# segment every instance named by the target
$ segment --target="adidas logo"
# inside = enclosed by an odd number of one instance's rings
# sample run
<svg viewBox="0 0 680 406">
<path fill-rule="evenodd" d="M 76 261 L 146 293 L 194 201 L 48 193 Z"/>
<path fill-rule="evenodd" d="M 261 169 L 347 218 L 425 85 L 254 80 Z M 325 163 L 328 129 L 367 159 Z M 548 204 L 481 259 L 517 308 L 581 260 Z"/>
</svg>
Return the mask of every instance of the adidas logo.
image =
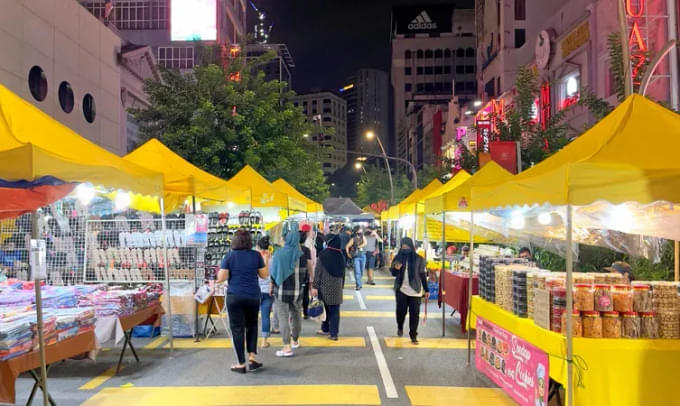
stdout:
<svg viewBox="0 0 680 406">
<path fill-rule="evenodd" d="M 437 23 L 432 21 L 426 10 L 424 10 L 413 20 L 411 22 L 408 26 L 409 29 L 414 30 L 430 30 L 437 29 Z"/>
</svg>

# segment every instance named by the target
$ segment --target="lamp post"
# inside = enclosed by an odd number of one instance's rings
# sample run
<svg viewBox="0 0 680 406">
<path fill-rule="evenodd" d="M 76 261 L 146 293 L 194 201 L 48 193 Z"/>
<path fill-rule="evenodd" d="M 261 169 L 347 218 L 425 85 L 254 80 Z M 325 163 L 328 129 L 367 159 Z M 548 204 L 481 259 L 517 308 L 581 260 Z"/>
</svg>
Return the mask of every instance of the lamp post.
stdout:
<svg viewBox="0 0 680 406">
<path fill-rule="evenodd" d="M 369 140 L 375 137 L 378 141 L 378 144 L 382 152 L 385 162 L 388 173 L 390 185 L 390 205 L 394 204 L 393 185 L 393 181 L 390 168 L 388 159 L 385 150 L 379 137 L 376 137 L 374 131 L 367 131 L 366 136 Z"/>
</svg>

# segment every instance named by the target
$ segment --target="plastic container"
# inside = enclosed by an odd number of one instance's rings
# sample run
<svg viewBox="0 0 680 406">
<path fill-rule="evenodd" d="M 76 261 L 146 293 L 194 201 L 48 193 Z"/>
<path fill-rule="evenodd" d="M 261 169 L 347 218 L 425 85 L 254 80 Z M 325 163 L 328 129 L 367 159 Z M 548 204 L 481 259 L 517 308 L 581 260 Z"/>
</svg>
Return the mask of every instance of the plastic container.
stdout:
<svg viewBox="0 0 680 406">
<path fill-rule="evenodd" d="M 622 274 L 618 273 L 609 273 L 605 274 L 605 283 L 613 285 L 622 284 L 627 284 L 627 280 L 624 278 Z"/>
<path fill-rule="evenodd" d="M 653 311 L 653 295 L 649 284 L 633 284 L 633 310 L 636 312 L 642 312 L 647 313 Z"/>
<path fill-rule="evenodd" d="M 575 285 L 580 284 L 587 284 L 592 285 L 595 283 L 595 279 L 593 275 L 589 273 L 574 273 L 573 278 L 574 278 L 574 282 L 573 282 Z"/>
<path fill-rule="evenodd" d="M 579 311 L 575 310 L 572 313 L 572 331 L 573 337 L 582 337 L 583 333 L 582 319 Z M 562 314 L 561 323 L 561 330 L 562 334 L 566 335 L 567 328 L 566 327 L 566 318 L 567 314 L 566 312 Z"/>
<path fill-rule="evenodd" d="M 603 334 L 603 326 L 602 319 L 599 312 L 595 311 L 589 311 L 587 312 L 583 312 L 583 318 L 582 322 L 583 326 L 583 337 L 590 338 L 602 338 Z"/>
<path fill-rule="evenodd" d="M 591 284 L 578 284 L 574 286 L 573 297 L 573 304 L 574 310 L 583 311 L 594 311 L 594 290 Z"/>
<path fill-rule="evenodd" d="M 640 314 L 640 337 L 647 339 L 655 339 L 659 337 L 658 328 L 658 324 L 656 316 L 654 312 L 646 312 Z"/>
<path fill-rule="evenodd" d="M 622 322 L 619 316 L 619 312 L 613 311 L 603 313 L 602 324 L 602 334 L 604 338 L 621 338 L 622 334 Z"/>
<path fill-rule="evenodd" d="M 641 320 L 636 312 L 623 312 L 622 315 L 622 337 L 625 338 L 634 338 L 632 339 L 640 338 L 641 334 Z"/>
<path fill-rule="evenodd" d="M 551 330 L 557 332 L 561 332 L 561 321 L 562 315 L 566 310 L 566 288 L 562 287 L 553 287 L 551 290 L 552 303 L 551 314 Z"/>
<path fill-rule="evenodd" d="M 596 284 L 594 288 L 594 306 L 595 310 L 600 312 L 613 311 L 613 302 L 610 285 L 602 284 Z"/>
<path fill-rule="evenodd" d="M 614 286 L 612 292 L 614 311 L 621 312 L 633 312 L 633 291 L 629 285 L 620 284 Z"/>
</svg>

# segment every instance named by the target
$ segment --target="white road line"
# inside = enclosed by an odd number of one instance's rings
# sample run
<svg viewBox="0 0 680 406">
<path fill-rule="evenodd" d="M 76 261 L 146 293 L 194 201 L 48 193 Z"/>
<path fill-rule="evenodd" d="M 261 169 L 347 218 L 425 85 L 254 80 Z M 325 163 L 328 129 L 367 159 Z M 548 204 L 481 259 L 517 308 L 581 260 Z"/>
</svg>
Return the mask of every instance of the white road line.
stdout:
<svg viewBox="0 0 680 406">
<path fill-rule="evenodd" d="M 360 291 L 355 291 L 355 294 L 361 310 L 366 310 L 367 308 Z"/>
<path fill-rule="evenodd" d="M 351 281 L 354 283 L 356 282 L 354 275 L 354 271 L 352 269 L 349 273 Z"/>
<path fill-rule="evenodd" d="M 374 329 L 372 326 L 367 326 L 369 337 L 383 382 L 387 398 L 398 398 L 398 394 L 393 380 L 379 342 L 378 338 Z"/>
</svg>

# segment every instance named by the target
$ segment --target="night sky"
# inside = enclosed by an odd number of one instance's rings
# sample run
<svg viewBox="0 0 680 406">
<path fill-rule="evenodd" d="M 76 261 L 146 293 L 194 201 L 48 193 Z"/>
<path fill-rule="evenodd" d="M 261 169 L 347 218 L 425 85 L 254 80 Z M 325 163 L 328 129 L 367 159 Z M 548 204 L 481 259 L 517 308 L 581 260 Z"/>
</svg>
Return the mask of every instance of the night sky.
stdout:
<svg viewBox="0 0 680 406">
<path fill-rule="evenodd" d="M 269 43 L 286 43 L 296 64 L 293 74 L 293 87 L 299 94 L 315 89 L 336 89 L 345 84 L 347 77 L 355 70 L 361 68 L 374 68 L 389 71 L 390 65 L 390 24 L 391 6 L 396 5 L 443 4 L 452 3 L 451 0 L 257 0 L 252 0 L 256 6 L 267 14 L 267 22 L 273 26 Z M 256 12 L 249 7 L 249 31 L 251 33 Z"/>
</svg>

